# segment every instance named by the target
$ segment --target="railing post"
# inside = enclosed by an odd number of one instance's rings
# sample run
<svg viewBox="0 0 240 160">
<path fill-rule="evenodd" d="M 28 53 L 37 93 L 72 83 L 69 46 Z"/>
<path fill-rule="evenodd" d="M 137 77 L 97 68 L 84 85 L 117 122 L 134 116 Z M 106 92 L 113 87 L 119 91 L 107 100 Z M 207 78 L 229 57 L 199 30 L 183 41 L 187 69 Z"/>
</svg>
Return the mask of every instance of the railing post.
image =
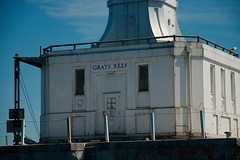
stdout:
<svg viewBox="0 0 240 160">
<path fill-rule="evenodd" d="M 76 44 L 72 44 L 74 45 L 74 51 L 76 48 Z"/>
<path fill-rule="evenodd" d="M 155 121 L 154 114 L 152 111 L 151 116 L 151 139 L 154 140 L 155 140 Z"/>
<path fill-rule="evenodd" d="M 8 146 L 8 138 L 9 137 L 5 136 L 6 142 L 6 146 Z"/>
<path fill-rule="evenodd" d="M 42 46 L 40 46 L 40 57 L 42 57 Z"/>
<path fill-rule="evenodd" d="M 67 124 L 68 138 L 68 143 L 71 143 L 71 119 L 70 118 L 72 117 L 67 117 Z"/>
<path fill-rule="evenodd" d="M 200 36 L 197 36 L 197 42 L 200 42 Z"/>
<path fill-rule="evenodd" d="M 105 141 L 108 142 L 109 142 L 109 133 L 108 122 L 108 118 L 106 113 L 104 113 L 104 122 L 105 126 L 104 124 L 105 128 Z"/>
<path fill-rule="evenodd" d="M 175 43 L 176 40 L 176 35 L 173 35 L 173 39 Z"/>
<path fill-rule="evenodd" d="M 125 44 L 125 40 L 123 38 L 122 42 L 122 46 L 126 45 Z"/>
<path fill-rule="evenodd" d="M 150 42 L 150 38 L 148 36 L 147 41 L 148 45 Z"/>
</svg>

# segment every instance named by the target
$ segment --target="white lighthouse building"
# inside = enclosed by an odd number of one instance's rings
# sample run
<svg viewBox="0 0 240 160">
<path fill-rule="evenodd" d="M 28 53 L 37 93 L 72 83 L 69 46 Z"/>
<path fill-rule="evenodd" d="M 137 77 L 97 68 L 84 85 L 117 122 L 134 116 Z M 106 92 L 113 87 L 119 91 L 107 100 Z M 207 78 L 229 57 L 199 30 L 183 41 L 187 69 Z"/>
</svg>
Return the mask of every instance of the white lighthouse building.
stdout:
<svg viewBox="0 0 240 160">
<path fill-rule="evenodd" d="M 44 50 L 42 57 L 34 58 L 18 58 L 22 61 L 32 64 L 41 68 L 41 129 L 40 142 L 55 142 L 67 139 L 67 127 L 66 118 L 71 117 L 72 141 L 99 140 L 104 139 L 104 115 L 108 115 L 108 120 L 110 139 L 140 139 L 151 136 L 151 121 L 150 114 L 155 113 L 155 130 L 156 138 L 218 138 L 225 137 L 225 132 L 231 132 L 233 137 L 239 137 L 240 91 L 240 85 L 236 82 L 240 81 L 240 61 L 236 53 L 198 36 L 182 36 L 178 26 L 176 15 L 177 0 L 108 0 L 109 14 L 109 20 L 105 32 L 99 42 L 91 43 L 62 45 L 50 46 Z M 81 46 L 87 44 L 92 47 L 81 50 Z M 66 46 L 73 46 L 71 50 L 63 48 Z"/>
</svg>

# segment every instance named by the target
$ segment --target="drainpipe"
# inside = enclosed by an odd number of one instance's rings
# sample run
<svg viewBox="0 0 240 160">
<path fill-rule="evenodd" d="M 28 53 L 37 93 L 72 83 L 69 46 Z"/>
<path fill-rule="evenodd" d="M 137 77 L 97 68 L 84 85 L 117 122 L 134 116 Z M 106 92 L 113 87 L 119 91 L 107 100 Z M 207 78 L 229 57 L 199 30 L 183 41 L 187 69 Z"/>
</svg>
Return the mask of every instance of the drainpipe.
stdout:
<svg viewBox="0 0 240 160">
<path fill-rule="evenodd" d="M 188 73 L 189 77 L 189 113 L 190 111 L 189 116 L 189 122 L 190 120 L 189 124 L 190 136 L 192 135 L 192 67 L 191 54 L 192 48 L 191 46 L 187 46 L 186 49 L 186 50 L 188 54 L 188 69 L 189 75 Z"/>
</svg>

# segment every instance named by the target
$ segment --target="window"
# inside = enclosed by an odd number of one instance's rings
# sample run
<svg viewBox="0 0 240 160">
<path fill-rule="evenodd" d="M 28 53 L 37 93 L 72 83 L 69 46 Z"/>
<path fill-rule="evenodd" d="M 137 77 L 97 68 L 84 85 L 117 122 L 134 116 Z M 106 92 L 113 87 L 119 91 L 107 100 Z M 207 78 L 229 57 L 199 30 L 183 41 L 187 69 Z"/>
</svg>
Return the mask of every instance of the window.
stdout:
<svg viewBox="0 0 240 160">
<path fill-rule="evenodd" d="M 221 69 L 221 94 L 222 98 L 225 98 L 225 70 L 223 69 Z"/>
<path fill-rule="evenodd" d="M 235 98 L 235 76 L 234 72 L 231 72 L 230 76 L 231 84 L 231 99 L 234 100 Z"/>
<path fill-rule="evenodd" d="M 76 83 L 75 82 L 76 86 L 76 93 L 74 94 L 79 95 L 84 95 L 84 88 L 85 82 L 84 69 L 80 69 L 82 70 L 77 70 L 75 71 Z"/>
<path fill-rule="evenodd" d="M 147 91 L 149 90 L 148 73 L 148 65 L 141 65 L 143 66 L 139 66 L 139 91 Z"/>
<path fill-rule="evenodd" d="M 210 85 L 211 89 L 211 94 L 214 95 L 215 95 L 215 67 L 216 66 L 212 65 L 210 67 L 210 83 L 211 87 Z"/>
</svg>

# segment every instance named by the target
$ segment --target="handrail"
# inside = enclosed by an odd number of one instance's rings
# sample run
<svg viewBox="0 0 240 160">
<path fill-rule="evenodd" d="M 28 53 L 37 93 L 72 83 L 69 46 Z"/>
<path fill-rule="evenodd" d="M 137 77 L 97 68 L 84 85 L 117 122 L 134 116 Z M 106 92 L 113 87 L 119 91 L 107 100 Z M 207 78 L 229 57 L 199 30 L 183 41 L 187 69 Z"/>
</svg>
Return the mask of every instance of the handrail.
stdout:
<svg viewBox="0 0 240 160">
<path fill-rule="evenodd" d="M 101 44 L 117 43 L 118 42 L 122 44 L 122 46 L 126 46 L 126 42 L 136 41 L 140 41 L 147 40 L 147 44 L 151 44 L 151 40 L 156 40 L 169 38 L 173 38 L 174 43 L 176 41 L 178 40 L 175 38 L 190 38 L 197 39 L 197 42 L 203 41 L 204 43 L 208 45 L 212 44 L 215 48 L 219 48 L 226 53 L 228 52 L 231 56 L 232 55 L 236 57 L 239 57 L 239 54 L 235 52 L 234 51 L 220 45 L 211 41 L 200 36 L 196 36 L 188 35 L 190 36 L 178 35 L 170 35 L 170 36 L 152 37 L 139 38 L 129 39 L 114 40 L 108 41 L 99 41 L 95 42 L 77 43 L 67 44 L 55 45 L 51 45 L 46 48 L 43 49 L 43 53 L 45 54 L 53 51 L 53 48 L 64 47 L 73 46 L 73 50 L 76 50 L 76 47 L 79 46 L 88 45 L 92 45 L 98 48 L 99 48 Z"/>
</svg>

